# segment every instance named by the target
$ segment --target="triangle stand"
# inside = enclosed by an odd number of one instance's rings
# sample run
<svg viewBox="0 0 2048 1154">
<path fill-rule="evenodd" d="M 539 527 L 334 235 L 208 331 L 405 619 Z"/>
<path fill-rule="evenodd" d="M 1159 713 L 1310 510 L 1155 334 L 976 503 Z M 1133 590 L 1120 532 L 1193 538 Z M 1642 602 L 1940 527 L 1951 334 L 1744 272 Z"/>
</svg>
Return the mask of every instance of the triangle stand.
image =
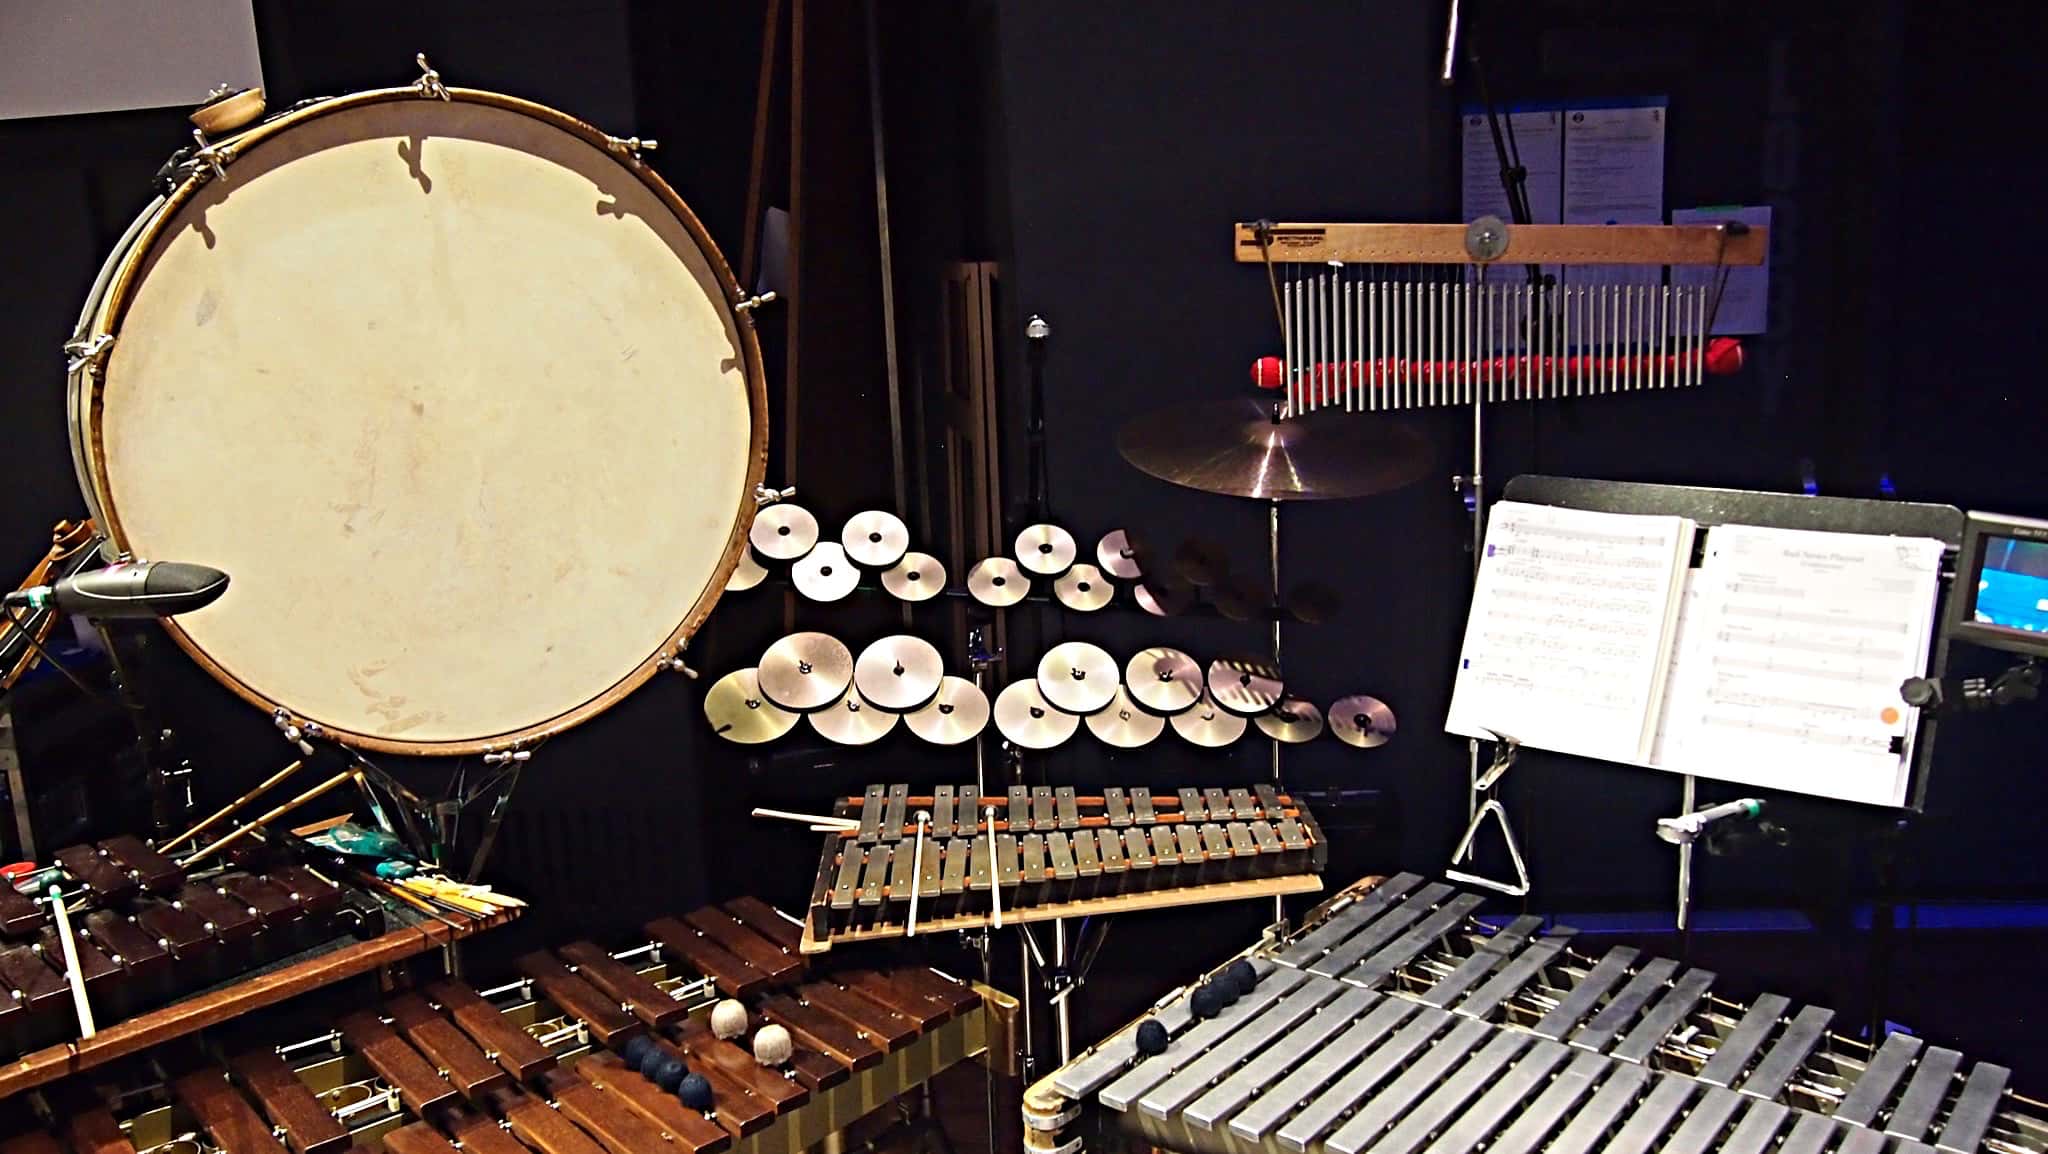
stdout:
<svg viewBox="0 0 2048 1154">
<path fill-rule="evenodd" d="M 1474 797 L 1485 796 L 1485 800 L 1478 805 L 1451 857 L 1451 867 L 1475 860 L 1473 846 L 1478 834 L 1490 817 L 1497 824 L 1516 874 L 1515 881 L 1505 881 L 1447 867 L 1443 875 L 1451 880 L 1484 887 L 1510 896 L 1521 897 L 1530 893 L 1530 878 L 1525 861 L 1508 821 L 1506 809 L 1498 799 L 1487 795 L 1513 764 L 1519 752 L 1519 741 L 1494 732 L 1495 751 L 1491 764 L 1473 783 Z"/>
</svg>

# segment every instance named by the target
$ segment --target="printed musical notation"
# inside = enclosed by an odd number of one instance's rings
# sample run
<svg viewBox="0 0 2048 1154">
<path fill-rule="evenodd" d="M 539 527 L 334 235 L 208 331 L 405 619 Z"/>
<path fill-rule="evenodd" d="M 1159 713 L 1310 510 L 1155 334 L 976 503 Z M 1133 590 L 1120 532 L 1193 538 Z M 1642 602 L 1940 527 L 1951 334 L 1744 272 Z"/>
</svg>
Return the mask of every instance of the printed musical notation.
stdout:
<svg viewBox="0 0 2048 1154">
<path fill-rule="evenodd" d="M 1691 547 L 1692 523 L 1676 517 L 1628 516 L 1505 502 L 1493 511 L 1446 728 L 1452 733 L 1479 738 L 1501 733 L 1533 747 L 1638 762 L 1648 757 L 1650 709 L 1661 693 L 1666 648 L 1676 612 L 1675 586 Z"/>
<path fill-rule="evenodd" d="M 1712 529 L 1684 612 L 1652 765 L 1675 771 L 1874 804 L 1900 805 L 1905 800 L 1916 719 L 1898 695 L 1901 681 L 1926 670 L 1943 546 L 1937 541 L 1729 525 Z"/>
</svg>

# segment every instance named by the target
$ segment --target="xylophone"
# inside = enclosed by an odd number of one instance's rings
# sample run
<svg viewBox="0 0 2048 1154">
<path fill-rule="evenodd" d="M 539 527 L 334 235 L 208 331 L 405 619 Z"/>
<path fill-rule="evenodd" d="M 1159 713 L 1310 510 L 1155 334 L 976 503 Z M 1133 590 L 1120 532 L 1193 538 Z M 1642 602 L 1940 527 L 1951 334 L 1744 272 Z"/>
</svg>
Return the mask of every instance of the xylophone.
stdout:
<svg viewBox="0 0 2048 1154">
<path fill-rule="evenodd" d="M 11 1061 L 0 1069 L 0 1097 L 328 983 L 352 977 L 511 919 L 516 909 L 482 918 L 451 909 L 424 912 L 367 887 L 336 880 L 277 846 L 243 841 L 226 864 L 189 871 L 136 838 L 125 835 L 57 851 L 53 856 L 66 893 L 78 901 L 69 918 L 79 973 L 99 1033 L 83 1039 L 51 904 L 0 883 L 0 1053 Z"/>
<path fill-rule="evenodd" d="M 1131 1133 L 1150 1146 L 1195 1154 L 1317 1151 L 1332 1154 L 1583 1154 L 1588 1151 L 1744 1154 L 1965 1154 L 2048 1150 L 2048 1108 L 2010 1093 L 2007 1069 L 1898 1032 L 1874 1047 L 1829 1032 L 1833 1011 L 1767 994 L 1745 1005 L 1712 994 L 1716 974 L 1617 946 L 1594 957 L 1574 950 L 1574 933 L 1525 916 L 1493 929 L 1472 918 L 1483 899 L 1407 874 L 1351 887 L 1318 909 L 1299 932 L 1249 949 L 1195 989 L 1168 996 L 1149 1014 L 1031 1087 L 1024 1100 L 1027 1144 L 1033 1151 L 1075 1151 L 1093 1134 Z"/>
<path fill-rule="evenodd" d="M 481 990 L 456 977 L 431 977 L 327 1018 L 332 1028 L 282 1045 L 248 1021 L 197 1048 L 152 1051 L 84 1087 L 83 1078 L 37 1091 L 30 1120 L 0 1144 L 0 1154 L 284 1154 L 328 1154 L 353 1147 L 403 1154 L 525 1154 L 619 1154 L 793 1151 L 816 1145 L 960 1060 L 1003 1052 L 1009 1002 L 917 965 L 813 973 L 800 951 L 800 923 L 755 899 L 741 899 L 648 923 L 649 941 L 615 954 L 585 941 L 516 958 L 510 984 Z"/>
<path fill-rule="evenodd" d="M 898 784 L 867 786 L 862 796 L 839 799 L 833 815 L 850 828 L 827 832 L 805 927 L 803 950 L 816 953 L 837 944 L 959 929 L 1317 890 L 1328 847 L 1305 805 L 1269 786 L 1166 790 L 1108 787 L 1098 795 L 1079 795 L 1074 787 L 1018 786 L 984 796 L 973 786 L 939 786 L 926 796 Z"/>
</svg>

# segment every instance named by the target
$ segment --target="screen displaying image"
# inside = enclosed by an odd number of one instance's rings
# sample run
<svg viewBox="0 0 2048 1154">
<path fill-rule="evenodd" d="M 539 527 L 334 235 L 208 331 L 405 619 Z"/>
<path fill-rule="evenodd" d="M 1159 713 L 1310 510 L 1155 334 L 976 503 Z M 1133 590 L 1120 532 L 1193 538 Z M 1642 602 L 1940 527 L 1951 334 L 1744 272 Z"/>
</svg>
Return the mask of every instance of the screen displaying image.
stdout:
<svg viewBox="0 0 2048 1154">
<path fill-rule="evenodd" d="M 1974 607 L 1975 622 L 2030 632 L 2048 633 L 2048 542 L 2024 541 L 2006 537 L 1989 537 L 1986 542 Z"/>
</svg>

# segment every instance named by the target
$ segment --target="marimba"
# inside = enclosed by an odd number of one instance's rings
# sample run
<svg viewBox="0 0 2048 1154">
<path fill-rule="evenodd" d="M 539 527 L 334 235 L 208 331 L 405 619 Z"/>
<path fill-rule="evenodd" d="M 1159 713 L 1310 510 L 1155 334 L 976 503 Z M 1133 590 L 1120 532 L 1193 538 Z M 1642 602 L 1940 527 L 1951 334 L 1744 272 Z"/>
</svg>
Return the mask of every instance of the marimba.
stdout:
<svg viewBox="0 0 2048 1154">
<path fill-rule="evenodd" d="M 817 953 L 838 944 L 942 931 L 1316 890 L 1327 850 L 1321 831 L 1304 805 L 1270 785 L 1166 791 L 1111 787 L 1083 796 L 1072 787 L 1016 786 L 983 797 L 974 786 L 939 786 L 926 795 L 896 784 L 867 786 L 862 796 L 838 799 L 833 813 L 853 828 L 826 834 L 807 919 L 803 950 Z"/>
<path fill-rule="evenodd" d="M 1715 996 L 1713 973 L 1617 946 L 1595 955 L 1578 952 L 1572 931 L 1523 916 L 1496 928 L 1473 920 L 1482 898 L 1405 874 L 1353 887 L 1318 909 L 1299 932 L 1242 953 L 1213 982 L 1163 999 L 1152 1012 L 1031 1087 L 1024 1104 L 1027 1144 L 1033 1151 L 1077 1151 L 1090 1135 L 1133 1135 L 1155 1147 L 1198 1154 L 1287 1151 L 1338 1154 L 1587 1154 L 1703 1154 L 1974 1154 L 2048 1149 L 2048 1108 L 2010 1093 L 2007 1069 L 1898 1032 L 1873 1047 L 1829 1032 L 1833 1011 L 1768 993 L 1745 1005 Z"/>
<path fill-rule="evenodd" d="M 331 1030 L 282 1041 L 259 1020 L 238 1023 L 201 1049 L 176 1047 L 141 1054 L 127 1066 L 37 1090 L 32 1119 L 0 1144 L 0 1154 L 208 1154 L 319 1154 L 378 1145 L 394 1154 L 525 1154 L 620 1154 L 791 1151 L 813 1146 L 958 1061 L 988 1053 L 1015 1003 L 920 966 L 875 967 L 814 973 L 800 951 L 801 923 L 754 899 L 741 899 L 648 923 L 649 940 L 616 954 L 584 941 L 515 958 L 510 983 L 482 989 L 458 978 L 434 975 L 329 1017 Z"/>
<path fill-rule="evenodd" d="M 0 884 L 0 1021 L 0 1054 L 17 1060 L 0 1070 L 0 1093 L 82 1068 L 125 1038 L 161 1039 L 174 1033 L 360 973 L 511 919 L 516 910 L 486 919 L 451 910 L 428 914 L 324 873 L 284 852 L 245 841 L 227 866 L 189 873 L 136 838 L 123 836 L 57 851 L 53 858 L 70 880 L 62 888 L 83 903 L 70 917 L 82 983 L 101 1034 L 81 1041 L 63 950 L 49 904 Z"/>
</svg>

